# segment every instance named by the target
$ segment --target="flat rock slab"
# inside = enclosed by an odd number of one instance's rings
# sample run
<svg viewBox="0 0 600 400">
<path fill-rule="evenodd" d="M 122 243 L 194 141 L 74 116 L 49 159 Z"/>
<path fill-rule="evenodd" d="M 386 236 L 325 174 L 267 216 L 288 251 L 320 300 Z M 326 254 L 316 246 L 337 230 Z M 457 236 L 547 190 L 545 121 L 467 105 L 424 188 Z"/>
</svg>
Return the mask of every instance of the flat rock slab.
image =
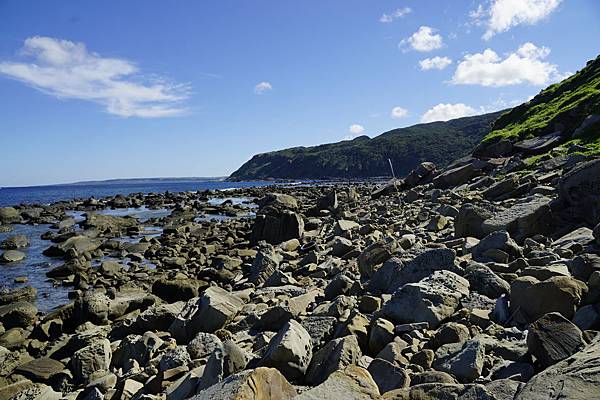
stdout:
<svg viewBox="0 0 600 400">
<path fill-rule="evenodd" d="M 65 369 L 65 365 L 59 361 L 47 357 L 43 357 L 31 361 L 18 367 L 16 370 L 23 375 L 35 381 L 46 381 L 56 374 L 64 370 Z"/>
</svg>

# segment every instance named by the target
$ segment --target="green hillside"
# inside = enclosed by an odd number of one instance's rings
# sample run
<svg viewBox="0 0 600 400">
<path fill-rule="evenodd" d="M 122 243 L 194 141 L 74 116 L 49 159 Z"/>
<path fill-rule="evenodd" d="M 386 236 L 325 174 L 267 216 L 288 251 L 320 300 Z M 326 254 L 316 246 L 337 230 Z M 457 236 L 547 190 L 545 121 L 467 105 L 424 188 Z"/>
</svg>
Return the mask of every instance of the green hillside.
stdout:
<svg viewBox="0 0 600 400">
<path fill-rule="evenodd" d="M 392 160 L 396 174 L 400 176 L 406 174 L 422 161 L 432 161 L 441 167 L 469 153 L 474 146 L 489 132 L 493 122 L 500 116 L 502 111 L 478 116 L 461 118 L 445 122 L 436 122 L 411 126 L 392 130 L 373 138 L 364 136 L 351 140 L 311 147 L 299 147 L 255 155 L 230 176 L 229 180 L 246 180 L 276 178 L 302 179 L 317 178 L 360 178 L 391 175 L 387 158 Z"/>
</svg>

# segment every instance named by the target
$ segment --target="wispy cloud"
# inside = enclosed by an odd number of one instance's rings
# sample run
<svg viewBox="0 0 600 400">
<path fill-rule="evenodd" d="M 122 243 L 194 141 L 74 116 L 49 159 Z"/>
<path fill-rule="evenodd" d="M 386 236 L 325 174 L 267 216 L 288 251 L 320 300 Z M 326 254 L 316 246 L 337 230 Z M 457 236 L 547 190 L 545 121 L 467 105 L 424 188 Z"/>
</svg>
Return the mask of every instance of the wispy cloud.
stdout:
<svg viewBox="0 0 600 400">
<path fill-rule="evenodd" d="M 490 49 L 486 49 L 482 53 L 468 54 L 458 65 L 451 81 L 454 84 L 481 85 L 481 86 L 498 87 L 521 84 L 525 83 L 540 86 L 561 80 L 566 76 L 559 73 L 557 66 L 543 60 L 550 54 L 550 49 L 546 47 L 538 47 L 529 42 L 519 47 L 516 51 L 508 54 L 505 58 L 501 58 L 497 53 Z"/>
<path fill-rule="evenodd" d="M 443 45 L 443 39 L 441 35 L 436 33 L 436 30 L 428 26 L 422 26 L 408 38 L 401 41 L 399 47 L 404 49 L 408 46 L 417 51 L 422 52 L 429 52 L 441 48 Z"/>
<path fill-rule="evenodd" d="M 470 17 L 474 19 L 477 25 L 485 25 L 487 29 L 482 38 L 488 40 L 498 33 L 505 32 L 518 25 L 533 25 L 544 19 L 557 9 L 562 0 L 492 0 L 491 5 L 487 8 L 480 4 L 477 9 L 470 13 Z"/>
<path fill-rule="evenodd" d="M 272 90 L 272 86 L 271 83 L 264 81 L 255 85 L 254 90 L 255 94 L 260 95 L 261 95 L 268 91 Z"/>
<path fill-rule="evenodd" d="M 395 19 L 403 17 L 411 13 L 412 9 L 409 7 L 402 7 L 404 8 L 399 8 L 390 13 L 385 13 L 380 17 L 379 21 L 382 23 L 391 23 Z"/>
<path fill-rule="evenodd" d="M 189 97 L 191 88 L 188 84 L 177 84 L 157 76 L 146 76 L 141 74 L 139 68 L 132 62 L 124 59 L 103 57 L 94 52 L 89 52 L 84 44 L 48 37 L 35 36 L 26 39 L 20 54 L 27 62 L 6 61 L 0 62 L 0 74 L 24 83 L 44 93 L 63 99 L 79 99 L 93 102 L 103 105 L 108 113 L 124 117 L 156 118 L 178 116 L 186 113 L 187 109 L 180 104 Z"/>
</svg>

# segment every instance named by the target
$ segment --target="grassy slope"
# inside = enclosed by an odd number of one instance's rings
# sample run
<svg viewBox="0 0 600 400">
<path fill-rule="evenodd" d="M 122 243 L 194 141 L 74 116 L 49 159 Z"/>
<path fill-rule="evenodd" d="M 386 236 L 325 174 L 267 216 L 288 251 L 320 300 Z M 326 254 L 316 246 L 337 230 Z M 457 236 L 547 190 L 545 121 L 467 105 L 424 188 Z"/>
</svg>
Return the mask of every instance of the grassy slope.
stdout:
<svg viewBox="0 0 600 400">
<path fill-rule="evenodd" d="M 229 179 L 236 180 L 274 178 L 359 178 L 390 175 L 388 157 L 392 160 L 397 176 L 405 175 L 420 162 L 431 161 L 443 166 L 467 154 L 489 131 L 493 122 L 502 112 L 496 112 L 479 116 L 462 118 L 445 122 L 436 122 L 392 130 L 371 139 L 365 136 L 351 140 L 311 147 L 298 147 L 256 155 L 231 175 Z"/>
<path fill-rule="evenodd" d="M 600 114 L 600 56 L 589 62 L 582 70 L 559 83 L 550 86 L 541 92 L 530 101 L 519 106 L 502 116 L 494 124 L 493 130 L 484 138 L 483 143 L 505 139 L 513 141 L 526 139 L 557 131 L 561 131 L 569 137 L 589 114 Z M 589 150 L 585 153 L 594 154 L 600 153 L 600 124 L 593 124 L 579 138 L 570 140 L 560 147 L 565 151 L 567 147 L 573 144 L 585 145 Z M 541 156 L 536 156 L 530 160 L 537 160 Z M 558 152 L 563 151 L 557 148 Z"/>
</svg>

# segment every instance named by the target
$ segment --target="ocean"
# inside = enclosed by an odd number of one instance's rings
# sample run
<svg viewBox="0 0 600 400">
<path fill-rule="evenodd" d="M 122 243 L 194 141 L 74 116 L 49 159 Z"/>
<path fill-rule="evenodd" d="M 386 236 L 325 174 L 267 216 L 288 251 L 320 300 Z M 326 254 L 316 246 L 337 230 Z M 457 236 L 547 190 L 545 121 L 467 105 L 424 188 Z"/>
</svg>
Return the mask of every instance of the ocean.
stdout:
<svg viewBox="0 0 600 400">
<path fill-rule="evenodd" d="M 116 181 L 64 185 L 0 188 L 0 207 L 22 204 L 47 204 L 63 200 L 94 197 L 99 198 L 120 194 L 162 192 L 200 191 L 209 189 L 214 190 L 270 185 L 275 182 L 242 182 L 162 180 L 138 182 Z M 20 250 L 26 253 L 26 259 L 15 263 L 0 265 L 0 289 L 10 289 L 30 285 L 36 288 L 38 292 L 36 304 L 41 311 L 47 312 L 69 302 L 69 292 L 73 288 L 57 285 L 46 277 L 46 272 L 64 262 L 59 259 L 54 259 L 41 254 L 52 242 L 41 239 L 41 235 L 51 229 L 49 225 L 26 225 L 14 224 L 12 232 L 0 232 L 0 242 L 14 235 L 21 234 L 27 236 L 32 244 L 28 247 Z M 134 215 L 142 221 L 153 217 L 157 218 L 170 214 L 169 210 L 150 210 L 142 207 L 138 209 L 121 209 L 100 211 L 110 215 Z M 18 283 L 15 278 L 27 277 L 27 283 Z M 82 219 L 80 213 L 72 212 L 73 218 Z M 139 240 L 139 237 L 132 239 L 125 238 L 122 240 Z M 235 202 L 240 199 L 231 199 Z M 99 263 L 95 260 L 94 265 Z"/>
<path fill-rule="evenodd" d="M 166 179 L 154 180 L 149 179 L 143 182 L 112 181 L 58 185 L 0 188 L 0 207 L 22 204 L 48 204 L 62 200 L 93 197 L 98 198 L 120 194 L 125 195 L 138 192 L 147 193 L 160 193 L 168 191 L 174 192 L 210 190 L 219 190 L 231 188 L 238 188 L 269 185 L 274 183 L 265 181 L 247 182 L 231 182 L 218 180 L 196 181 L 170 180 Z"/>
</svg>

